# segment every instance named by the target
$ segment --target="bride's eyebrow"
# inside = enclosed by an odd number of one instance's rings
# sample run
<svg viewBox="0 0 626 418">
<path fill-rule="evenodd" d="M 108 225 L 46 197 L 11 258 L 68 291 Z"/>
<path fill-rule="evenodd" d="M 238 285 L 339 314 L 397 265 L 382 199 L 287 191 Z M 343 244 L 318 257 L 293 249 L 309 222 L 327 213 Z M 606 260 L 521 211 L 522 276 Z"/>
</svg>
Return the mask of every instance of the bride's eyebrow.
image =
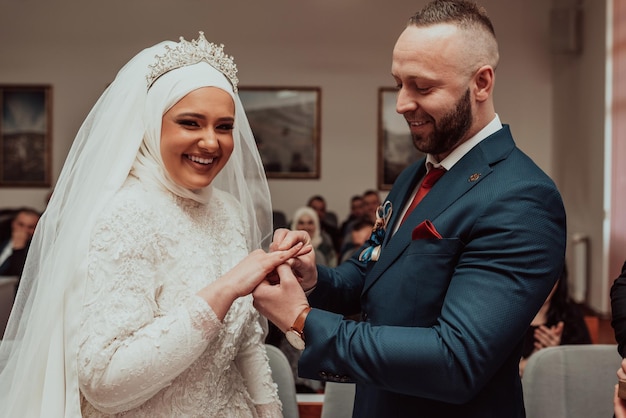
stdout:
<svg viewBox="0 0 626 418">
<path fill-rule="evenodd" d="M 176 117 L 178 118 L 191 117 L 195 118 L 206 119 L 206 117 L 204 114 L 193 112 L 182 112 L 184 113 L 177 114 Z"/>
</svg>

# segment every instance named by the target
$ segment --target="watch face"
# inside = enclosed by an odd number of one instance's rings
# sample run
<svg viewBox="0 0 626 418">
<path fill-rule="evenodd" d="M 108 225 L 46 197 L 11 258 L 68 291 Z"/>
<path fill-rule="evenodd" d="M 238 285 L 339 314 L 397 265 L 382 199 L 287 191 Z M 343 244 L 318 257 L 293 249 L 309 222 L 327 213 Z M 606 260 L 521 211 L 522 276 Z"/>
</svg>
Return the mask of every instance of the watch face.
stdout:
<svg viewBox="0 0 626 418">
<path fill-rule="evenodd" d="M 290 330 L 285 333 L 285 336 L 288 342 L 295 348 L 302 351 L 305 347 L 305 343 L 301 336 L 295 331 L 294 330 Z"/>
</svg>

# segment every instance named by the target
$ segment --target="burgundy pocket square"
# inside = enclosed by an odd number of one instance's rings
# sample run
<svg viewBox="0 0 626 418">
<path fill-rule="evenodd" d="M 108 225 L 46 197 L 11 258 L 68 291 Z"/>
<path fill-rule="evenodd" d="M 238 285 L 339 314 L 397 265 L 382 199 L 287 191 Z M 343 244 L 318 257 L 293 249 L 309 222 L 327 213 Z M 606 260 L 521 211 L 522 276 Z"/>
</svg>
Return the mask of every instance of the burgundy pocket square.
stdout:
<svg viewBox="0 0 626 418">
<path fill-rule="evenodd" d="M 412 234 L 412 240 L 434 238 L 441 239 L 442 237 L 438 232 L 430 220 L 425 220 L 413 229 Z"/>
</svg>

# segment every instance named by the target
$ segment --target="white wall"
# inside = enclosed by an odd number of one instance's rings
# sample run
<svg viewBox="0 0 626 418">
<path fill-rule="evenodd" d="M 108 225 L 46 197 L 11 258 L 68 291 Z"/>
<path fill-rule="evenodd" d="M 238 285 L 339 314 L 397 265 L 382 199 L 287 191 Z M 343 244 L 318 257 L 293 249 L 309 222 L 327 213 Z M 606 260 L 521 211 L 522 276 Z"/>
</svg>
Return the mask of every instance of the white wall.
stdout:
<svg viewBox="0 0 626 418">
<path fill-rule="evenodd" d="M 270 180 L 273 204 L 289 215 L 313 194 L 326 195 L 330 209 L 345 217 L 350 196 L 376 186 L 377 92 L 380 86 L 393 86 L 390 70 L 391 49 L 409 16 L 425 4 L 424 0 L 369 1 L 345 0 L 314 0 L 307 2 L 280 0 L 269 2 L 182 0 L 143 0 L 96 2 L 77 0 L 2 0 L 0 11 L 0 83 L 48 83 L 53 85 L 53 179 L 57 178 L 74 135 L 91 106 L 119 68 L 140 49 L 165 39 L 194 38 L 198 30 L 204 30 L 208 39 L 226 44 L 226 51 L 234 56 L 238 64 L 241 85 L 318 86 L 322 88 L 321 176 L 319 180 Z M 552 172 L 552 110 L 550 60 L 547 45 L 547 7 L 542 0 L 520 0 L 510 1 L 486 0 L 484 4 L 490 12 L 501 44 L 502 60 L 497 72 L 496 105 L 502 120 L 511 125 L 517 141 L 548 173 Z M 27 204 L 42 208 L 48 189 L 6 189 L 0 189 L 0 207 Z"/>
<path fill-rule="evenodd" d="M 329 207 L 342 218 L 347 215 L 349 197 L 376 186 L 377 92 L 380 86 L 393 86 L 390 70 L 391 49 L 409 16 L 424 5 L 426 0 L 312 0 L 305 2 L 275 0 L 270 2 L 190 0 L 111 0 L 103 3 L 81 0 L 2 0 L 0 7 L 0 83 L 50 83 L 53 87 L 53 181 L 57 177 L 77 129 L 96 99 L 121 66 L 140 49 L 165 39 L 195 38 L 198 30 L 204 30 L 209 40 L 226 44 L 226 52 L 235 56 L 242 86 L 318 86 L 322 89 L 321 176 L 319 180 L 270 180 L 274 207 L 290 215 L 314 193 L 326 196 Z M 571 232 L 582 232 L 593 236 L 593 260 L 601 259 L 602 177 L 592 173 L 589 163 L 602 165 L 604 90 L 604 10 L 602 2 L 586 2 L 584 53 L 576 57 L 554 56 L 550 51 L 549 24 L 550 0 L 483 0 L 495 26 L 501 49 L 501 63 L 497 70 L 496 109 L 503 121 L 510 124 L 517 142 L 557 183 L 564 194 Z M 48 189 L 20 189 L 0 188 L 0 207 L 28 204 L 42 209 Z M 606 282 L 598 262 L 592 264 L 592 278 Z M 606 300 L 605 290 L 600 287 L 593 300 Z"/>
<path fill-rule="evenodd" d="M 568 217 L 568 228 L 570 239 L 575 234 L 580 234 L 589 238 L 589 281 L 587 288 L 587 302 L 598 312 L 609 313 L 609 298 L 608 287 L 613 278 L 608 278 L 603 254 L 607 253 L 602 230 L 605 215 L 603 206 L 604 192 L 604 168 L 605 104 L 605 65 L 607 53 L 606 45 L 606 2 L 582 2 L 583 16 L 583 41 L 581 53 L 572 55 L 554 55 L 553 60 L 553 71 L 552 75 L 555 104 L 553 109 L 554 141 L 555 148 L 559 150 L 555 155 L 555 176 L 566 206 Z M 572 259 L 571 246 L 568 258 Z"/>
</svg>

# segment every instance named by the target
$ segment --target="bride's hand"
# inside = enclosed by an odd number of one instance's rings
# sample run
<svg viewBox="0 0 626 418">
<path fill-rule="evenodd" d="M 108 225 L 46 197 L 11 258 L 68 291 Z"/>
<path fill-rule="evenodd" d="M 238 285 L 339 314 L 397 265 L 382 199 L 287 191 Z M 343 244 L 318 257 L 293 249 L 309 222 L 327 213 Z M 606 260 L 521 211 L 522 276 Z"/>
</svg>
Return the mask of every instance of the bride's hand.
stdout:
<svg viewBox="0 0 626 418">
<path fill-rule="evenodd" d="M 302 249 L 303 243 L 298 243 L 286 250 L 280 250 L 267 253 L 260 249 L 252 252 L 241 261 L 232 269 L 217 280 L 211 283 L 199 291 L 197 295 L 204 299 L 211 307 L 221 321 L 236 298 L 250 294 L 260 282 L 261 282 L 280 265 L 298 254 Z"/>
<path fill-rule="evenodd" d="M 302 243 L 298 243 L 287 250 L 273 251 L 267 253 L 260 249 L 252 252 L 231 270 L 222 277 L 229 281 L 236 293 L 237 297 L 241 297 L 250 294 L 259 283 L 265 279 L 280 265 L 285 263 L 300 252 L 302 248 Z"/>
</svg>

